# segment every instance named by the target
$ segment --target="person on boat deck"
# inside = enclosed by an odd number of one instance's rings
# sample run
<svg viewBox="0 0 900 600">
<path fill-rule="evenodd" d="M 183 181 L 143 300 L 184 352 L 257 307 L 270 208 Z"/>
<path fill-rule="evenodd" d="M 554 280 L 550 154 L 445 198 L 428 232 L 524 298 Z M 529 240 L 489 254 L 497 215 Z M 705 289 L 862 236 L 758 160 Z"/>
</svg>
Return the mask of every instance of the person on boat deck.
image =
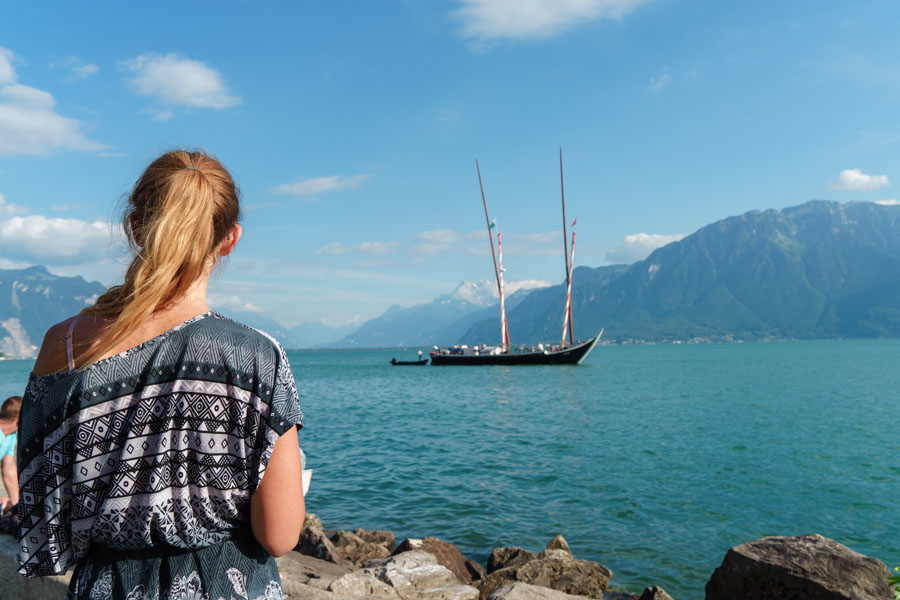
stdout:
<svg viewBox="0 0 900 600">
<path fill-rule="evenodd" d="M 0 408 L 0 477 L 5 493 L 0 495 L 0 513 L 5 513 L 11 510 L 18 502 L 18 479 L 15 455 L 17 441 L 18 419 L 22 400 L 22 396 L 11 396 L 5 400 Z"/>
<path fill-rule="evenodd" d="M 206 305 L 207 283 L 218 260 L 232 252 L 241 237 L 239 193 L 231 175 L 219 161 L 202 151 L 174 150 L 154 159 L 134 185 L 123 216 L 124 232 L 135 253 L 122 284 L 111 288 L 81 313 L 54 326 L 47 332 L 23 397 L 19 434 L 18 573 L 29 577 L 61 574 L 74 567 L 66 600 L 241 598 L 245 600 L 283 598 L 281 579 L 274 559 L 296 546 L 305 514 L 298 433 L 303 421 L 296 387 L 284 349 L 271 336 L 217 314 Z"/>
</svg>

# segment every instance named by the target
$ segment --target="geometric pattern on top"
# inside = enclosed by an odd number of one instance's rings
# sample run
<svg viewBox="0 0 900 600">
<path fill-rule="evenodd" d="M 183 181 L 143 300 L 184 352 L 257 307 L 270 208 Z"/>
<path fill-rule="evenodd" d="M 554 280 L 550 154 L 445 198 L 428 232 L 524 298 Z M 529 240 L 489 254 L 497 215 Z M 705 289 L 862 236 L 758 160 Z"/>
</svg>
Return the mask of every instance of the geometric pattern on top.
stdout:
<svg viewBox="0 0 900 600">
<path fill-rule="evenodd" d="M 134 550 L 156 548 L 201 549 L 249 532 L 249 500 L 263 476 L 276 439 L 294 424 L 302 428 L 302 414 L 294 380 L 283 348 L 270 336 L 212 312 L 201 314 L 138 346 L 79 370 L 30 377 L 22 404 L 18 448 L 20 503 L 18 507 L 19 573 L 30 577 L 62 573 L 85 557 L 94 543 L 109 549 Z"/>
</svg>

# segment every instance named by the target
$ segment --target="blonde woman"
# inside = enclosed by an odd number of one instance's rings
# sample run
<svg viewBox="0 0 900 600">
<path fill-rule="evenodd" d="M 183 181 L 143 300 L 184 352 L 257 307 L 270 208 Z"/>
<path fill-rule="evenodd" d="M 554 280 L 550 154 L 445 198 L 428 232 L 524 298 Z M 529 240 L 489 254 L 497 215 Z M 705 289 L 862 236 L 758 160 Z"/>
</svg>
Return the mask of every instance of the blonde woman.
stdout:
<svg viewBox="0 0 900 600">
<path fill-rule="evenodd" d="M 147 600 L 161 598 L 283 598 L 274 558 L 295 547 L 304 516 L 298 436 L 302 415 L 292 374 L 283 349 L 273 338 L 210 311 L 205 299 L 208 280 L 217 260 L 231 253 L 241 236 L 238 190 L 228 171 L 207 153 L 179 151 L 164 154 L 150 164 L 132 189 L 122 222 L 135 254 L 122 284 L 112 288 L 80 314 L 48 330 L 24 395 L 18 446 L 20 501 L 18 509 L 19 572 L 27 576 L 58 574 L 75 567 L 67 598 Z"/>
</svg>

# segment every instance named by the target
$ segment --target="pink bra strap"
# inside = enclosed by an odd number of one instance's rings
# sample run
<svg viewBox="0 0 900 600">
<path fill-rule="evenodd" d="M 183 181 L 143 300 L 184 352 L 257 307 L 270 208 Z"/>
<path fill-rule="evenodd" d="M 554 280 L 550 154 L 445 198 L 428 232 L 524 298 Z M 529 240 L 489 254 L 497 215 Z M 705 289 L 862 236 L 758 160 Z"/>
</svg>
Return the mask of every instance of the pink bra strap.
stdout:
<svg viewBox="0 0 900 600">
<path fill-rule="evenodd" d="M 73 334 L 74 328 L 78 320 L 79 316 L 77 315 L 71 319 L 65 336 L 66 352 L 68 364 L 68 368 L 70 371 L 75 369 L 74 355 L 73 350 Z"/>
</svg>

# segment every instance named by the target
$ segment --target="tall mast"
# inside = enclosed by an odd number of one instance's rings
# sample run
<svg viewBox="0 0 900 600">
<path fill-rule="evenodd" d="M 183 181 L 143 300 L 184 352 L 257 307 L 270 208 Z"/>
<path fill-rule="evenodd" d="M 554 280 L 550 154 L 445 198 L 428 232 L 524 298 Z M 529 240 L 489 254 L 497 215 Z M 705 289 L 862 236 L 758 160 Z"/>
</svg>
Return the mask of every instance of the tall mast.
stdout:
<svg viewBox="0 0 900 600">
<path fill-rule="evenodd" d="M 570 283 L 571 275 L 568 252 L 567 241 L 567 229 L 563 171 L 563 163 L 562 148 L 560 147 L 559 156 L 560 154 L 560 172 L 561 190 L 562 208 L 563 230 L 564 253 L 566 272 L 566 285 L 570 290 Z M 567 299 L 566 314 L 565 320 L 568 324 L 569 339 L 570 343 L 574 343 L 572 314 L 571 305 Z M 564 342 L 565 336 L 564 332 L 562 341 Z M 574 243 L 574 235 L 573 237 L 573 245 Z"/>
<path fill-rule="evenodd" d="M 497 233 L 498 241 L 497 245 L 499 260 L 499 282 L 501 318 L 501 345 L 504 351 L 509 348 L 509 341 L 508 328 L 505 310 L 505 300 L 503 278 L 504 271 L 502 257 L 502 237 L 500 233 Z"/>
<path fill-rule="evenodd" d="M 489 237 L 496 279 L 501 306 L 501 344 L 504 348 L 509 347 L 509 339 L 503 302 L 504 297 L 501 273 L 497 263 L 497 256 L 495 252 L 491 230 L 491 224 L 487 207 L 480 167 L 476 157 L 476 166 L 486 221 L 487 230 Z M 500 242 L 499 233 L 498 234 L 498 246 Z"/>
<path fill-rule="evenodd" d="M 571 260 L 567 262 L 569 263 L 568 278 L 566 300 L 566 306 L 564 313 L 563 324 L 561 338 L 561 346 L 564 345 L 567 327 L 571 324 L 570 318 L 571 314 L 571 271 L 574 267 L 574 257 L 575 235 L 574 229 L 573 231 L 571 246 Z M 570 334 L 571 336 L 571 329 L 569 329 Z"/>
<path fill-rule="evenodd" d="M 482 197 L 487 228 L 491 248 L 492 256 L 495 272 L 495 277 L 498 288 L 498 295 L 501 291 L 500 278 L 493 241 L 493 236 L 491 232 L 491 225 L 487 207 L 485 194 L 479 164 L 476 157 L 476 166 L 481 193 Z"/>
</svg>

